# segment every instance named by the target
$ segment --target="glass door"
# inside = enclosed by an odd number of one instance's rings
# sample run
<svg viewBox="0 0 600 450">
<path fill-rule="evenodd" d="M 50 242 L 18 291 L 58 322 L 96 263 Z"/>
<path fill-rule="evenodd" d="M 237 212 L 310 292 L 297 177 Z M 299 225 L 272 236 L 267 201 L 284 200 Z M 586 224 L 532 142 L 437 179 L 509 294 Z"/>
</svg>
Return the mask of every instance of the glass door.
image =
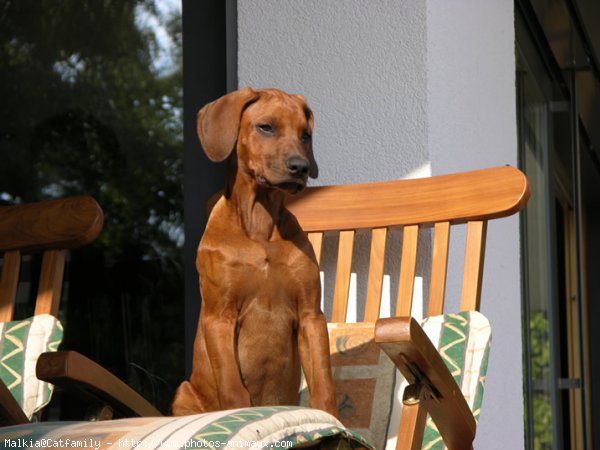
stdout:
<svg viewBox="0 0 600 450">
<path fill-rule="evenodd" d="M 554 407 L 562 402 L 555 387 L 557 365 L 554 332 L 557 319 L 555 312 L 556 281 L 555 250 L 552 241 L 555 234 L 553 215 L 554 207 L 550 149 L 552 145 L 552 116 L 551 112 L 552 90 L 547 80 L 535 79 L 535 68 L 520 51 L 518 55 L 519 119 L 521 165 L 530 180 L 532 195 L 523 216 L 524 256 L 524 303 L 523 307 L 525 348 L 524 362 L 526 386 L 526 426 L 528 447 L 537 450 L 553 449 L 555 443 L 560 441 L 562 434 L 561 408 Z"/>
<path fill-rule="evenodd" d="M 532 195 L 523 217 L 522 225 L 524 268 L 523 316 L 526 444 L 527 448 L 539 450 L 568 448 L 574 450 L 591 448 L 592 412 L 593 401 L 590 394 L 591 373 L 590 342 L 592 330 L 588 325 L 591 320 L 587 272 L 590 263 L 599 266 L 588 255 L 589 245 L 593 244 L 587 235 L 597 229 L 589 219 L 598 191 L 598 166 L 581 136 L 585 131 L 579 120 L 575 98 L 577 89 L 573 71 L 561 71 L 550 54 L 544 54 L 543 37 L 531 31 L 530 23 L 519 14 L 516 21 L 517 39 L 517 74 L 520 162 L 531 183 Z"/>
</svg>

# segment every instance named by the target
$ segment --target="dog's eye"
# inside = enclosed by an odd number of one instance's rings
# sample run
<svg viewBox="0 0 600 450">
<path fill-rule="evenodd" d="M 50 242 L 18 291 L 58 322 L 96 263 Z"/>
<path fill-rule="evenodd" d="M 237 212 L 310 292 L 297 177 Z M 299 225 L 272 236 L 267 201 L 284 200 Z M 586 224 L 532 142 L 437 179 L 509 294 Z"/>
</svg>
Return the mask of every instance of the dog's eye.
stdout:
<svg viewBox="0 0 600 450">
<path fill-rule="evenodd" d="M 263 134 L 267 134 L 270 135 L 274 133 L 274 128 L 269 124 L 258 124 L 257 127 Z"/>
<path fill-rule="evenodd" d="M 301 141 L 303 142 L 307 142 L 311 140 L 312 136 L 307 132 L 304 132 L 301 137 Z"/>
</svg>

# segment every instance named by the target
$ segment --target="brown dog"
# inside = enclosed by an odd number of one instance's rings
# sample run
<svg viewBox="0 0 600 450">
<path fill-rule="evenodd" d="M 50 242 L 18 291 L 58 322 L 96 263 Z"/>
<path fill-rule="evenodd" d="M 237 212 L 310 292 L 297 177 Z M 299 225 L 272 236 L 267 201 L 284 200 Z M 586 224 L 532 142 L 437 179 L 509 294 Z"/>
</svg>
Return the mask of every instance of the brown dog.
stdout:
<svg viewBox="0 0 600 450">
<path fill-rule="evenodd" d="M 297 404 L 301 362 L 308 383 L 312 406 L 337 415 L 330 363 L 326 321 L 320 309 L 320 282 L 318 265 L 311 245 L 296 219 L 283 205 L 285 192 L 297 193 L 305 187 L 308 176 L 316 178 L 318 171 L 312 152 L 313 115 L 302 96 L 289 95 L 276 89 L 260 90 L 245 88 L 229 94 L 205 106 L 198 114 L 197 131 L 206 154 L 213 161 L 229 160 L 226 192 L 214 206 L 197 253 L 197 261 L 203 302 L 194 349 L 193 369 L 190 379 L 179 386 L 172 405 L 173 415 L 179 415 L 242 407 L 266 405 L 290 405 Z"/>
</svg>

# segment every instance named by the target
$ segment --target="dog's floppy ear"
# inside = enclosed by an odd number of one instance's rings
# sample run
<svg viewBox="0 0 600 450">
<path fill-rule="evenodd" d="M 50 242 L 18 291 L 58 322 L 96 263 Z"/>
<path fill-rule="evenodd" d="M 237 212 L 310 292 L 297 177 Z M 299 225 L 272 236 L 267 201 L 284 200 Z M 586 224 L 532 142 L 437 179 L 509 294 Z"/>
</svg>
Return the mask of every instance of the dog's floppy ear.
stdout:
<svg viewBox="0 0 600 450">
<path fill-rule="evenodd" d="M 225 160 L 232 151 L 238 136 L 240 122 L 243 111 L 248 104 L 254 101 L 259 97 L 259 93 L 248 87 L 247 87 L 228 94 L 206 105 L 198 112 L 197 119 L 197 132 L 202 146 L 206 154 L 210 160 L 217 162 Z"/>
<path fill-rule="evenodd" d="M 307 156 L 309 160 L 310 164 L 309 176 L 314 179 L 317 179 L 319 171 L 318 166 L 314 157 L 313 148 L 313 142 L 311 138 L 309 149 L 308 147 L 308 152 Z M 305 112 L 307 116 L 308 123 L 310 132 L 312 134 L 314 123 L 314 117 L 311 109 L 305 104 Z"/>
</svg>

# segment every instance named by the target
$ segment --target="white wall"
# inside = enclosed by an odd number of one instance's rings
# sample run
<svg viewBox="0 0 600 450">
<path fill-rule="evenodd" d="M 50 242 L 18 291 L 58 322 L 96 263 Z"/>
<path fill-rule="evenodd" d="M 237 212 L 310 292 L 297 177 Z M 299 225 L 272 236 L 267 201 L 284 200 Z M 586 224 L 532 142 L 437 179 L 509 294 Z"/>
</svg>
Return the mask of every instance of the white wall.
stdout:
<svg viewBox="0 0 600 450">
<path fill-rule="evenodd" d="M 428 0 L 427 10 L 428 110 L 428 143 L 433 175 L 500 165 L 517 165 L 517 128 L 516 114 L 514 20 L 513 2 L 501 0 Z M 493 341 L 481 418 L 475 448 L 496 449 L 519 449 L 524 447 L 523 426 L 521 314 L 519 239 L 519 224 L 517 216 L 490 223 L 482 292 L 482 311 L 492 322 Z M 456 280 L 448 289 L 458 297 L 460 277 L 449 275 L 449 280 Z M 451 256 L 449 267 L 457 267 L 451 262 L 463 256 L 455 253 Z"/>
<path fill-rule="evenodd" d="M 240 86 L 273 87 L 305 95 L 317 118 L 314 139 L 316 158 L 322 168 L 320 178 L 315 184 L 362 182 L 401 178 L 428 162 L 426 107 L 427 103 L 426 76 L 425 1 L 408 2 L 295 0 L 239 0 L 238 5 L 239 41 L 238 77 Z"/>
<path fill-rule="evenodd" d="M 315 153 L 321 169 L 318 184 L 376 181 L 454 172 L 491 166 L 517 163 L 516 110 L 513 2 L 502 0 L 404 0 L 343 0 L 238 0 L 238 74 L 240 86 L 275 87 L 305 95 L 315 113 Z M 484 277 L 482 309 L 492 323 L 494 338 L 483 407 L 475 448 L 496 449 L 523 449 L 523 430 L 519 246 L 518 220 L 512 217 L 490 225 Z M 458 282 L 448 288 L 458 296 Z M 452 258 L 463 258 L 459 251 Z"/>
</svg>

